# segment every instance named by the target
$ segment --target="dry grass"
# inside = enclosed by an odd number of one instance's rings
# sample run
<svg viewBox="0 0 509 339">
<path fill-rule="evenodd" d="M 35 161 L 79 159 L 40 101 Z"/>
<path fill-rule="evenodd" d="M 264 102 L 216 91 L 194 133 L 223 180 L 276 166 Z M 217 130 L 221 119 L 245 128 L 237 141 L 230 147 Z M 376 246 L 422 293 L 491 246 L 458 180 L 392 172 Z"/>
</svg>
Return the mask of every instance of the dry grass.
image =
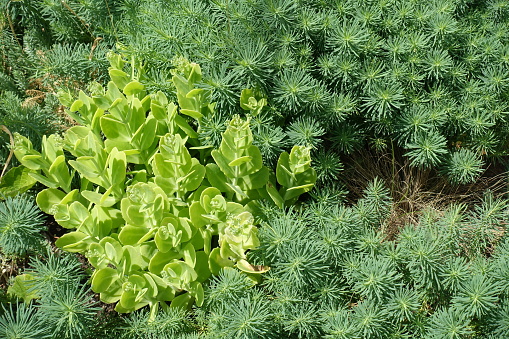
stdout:
<svg viewBox="0 0 509 339">
<path fill-rule="evenodd" d="M 496 198 L 507 194 L 507 173 L 502 170 L 502 166 L 489 166 L 480 178 L 473 183 L 465 185 L 453 185 L 435 171 L 428 169 L 422 169 L 410 166 L 410 161 L 401 154 L 381 153 L 373 151 L 363 150 L 350 155 L 343 160 L 347 169 L 344 173 L 344 182 L 349 192 L 348 200 L 353 203 L 361 197 L 363 190 L 371 180 L 377 177 L 383 180 L 389 189 L 394 203 L 392 208 L 391 215 L 384 228 L 388 239 L 393 239 L 401 227 L 409 223 L 417 224 L 419 216 L 423 210 L 434 210 L 438 212 L 443 211 L 452 203 L 461 203 L 471 206 L 481 200 L 485 190 L 491 190 Z"/>
</svg>

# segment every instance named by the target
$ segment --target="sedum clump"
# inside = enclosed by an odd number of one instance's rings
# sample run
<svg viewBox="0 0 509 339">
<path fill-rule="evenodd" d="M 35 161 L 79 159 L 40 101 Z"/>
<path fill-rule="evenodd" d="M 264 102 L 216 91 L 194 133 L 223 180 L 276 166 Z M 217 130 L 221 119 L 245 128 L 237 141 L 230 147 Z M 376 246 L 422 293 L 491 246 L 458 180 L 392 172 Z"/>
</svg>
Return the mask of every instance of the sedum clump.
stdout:
<svg viewBox="0 0 509 339">
<path fill-rule="evenodd" d="M 254 144 L 248 121 L 236 116 L 231 119 L 217 149 L 199 143 L 200 122 L 215 115 L 214 105 L 207 101 L 208 92 L 193 85 L 201 79 L 201 70 L 197 64 L 186 63 L 172 78 L 179 105 L 170 102 L 162 92 L 148 93 L 138 79 L 143 77 L 143 67 L 131 60 L 131 75 L 123 71 L 127 63 L 120 55 L 110 54 L 110 81 L 105 88 L 98 84 L 92 86 L 90 96 L 81 91 L 76 101 L 67 94 L 61 94 L 61 102 L 69 108 L 69 114 L 79 125 L 69 128 L 62 136 L 54 134 L 43 138 L 41 152 L 34 150 L 29 139 L 17 134 L 15 155 L 22 164 L 33 171 L 30 175 L 48 187 L 37 195 L 37 203 L 43 211 L 53 216 L 58 223 L 70 231 L 57 240 L 56 245 L 64 250 L 84 254 L 94 269 L 91 279 L 92 288 L 104 303 L 115 303 L 117 312 L 131 312 L 147 305 L 151 308 L 150 318 L 155 319 L 159 306 L 171 301 L 172 306 L 202 305 L 204 301 L 203 283 L 223 268 L 233 266 L 250 274 L 265 272 L 267 267 L 250 265 L 245 253 L 259 246 L 257 220 L 260 216 L 259 201 L 264 200 L 281 208 L 293 204 L 301 194 L 310 190 L 316 180 L 316 173 L 310 166 L 310 149 L 303 146 L 295 146 L 290 153 L 282 152 L 275 174 L 264 165 L 259 149 Z"/>
</svg>

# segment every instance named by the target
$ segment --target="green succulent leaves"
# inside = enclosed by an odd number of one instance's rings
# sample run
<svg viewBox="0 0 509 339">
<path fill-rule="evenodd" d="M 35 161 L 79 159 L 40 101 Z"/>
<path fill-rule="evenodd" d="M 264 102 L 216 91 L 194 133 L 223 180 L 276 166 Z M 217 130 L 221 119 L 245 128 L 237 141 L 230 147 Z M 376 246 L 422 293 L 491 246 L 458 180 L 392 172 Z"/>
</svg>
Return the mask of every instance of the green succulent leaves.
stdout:
<svg viewBox="0 0 509 339">
<path fill-rule="evenodd" d="M 219 149 L 212 151 L 212 156 L 216 164 L 207 164 L 207 175 L 212 185 L 227 193 L 232 196 L 234 195 L 239 202 L 250 198 L 246 192 L 258 189 L 265 186 L 269 177 L 269 170 L 263 164 L 261 152 L 256 146 L 252 145 L 253 137 L 249 125 L 249 121 L 242 120 L 239 116 L 235 116 L 231 121 L 226 131 L 223 136 Z"/>
<path fill-rule="evenodd" d="M 316 181 L 317 176 L 315 170 L 311 166 L 310 148 L 301 146 L 294 146 L 289 154 L 285 152 L 282 153 L 278 161 L 276 172 L 277 181 L 282 185 L 282 187 L 279 192 L 284 201 L 289 201 L 296 200 L 297 197 L 311 189 Z"/>
<path fill-rule="evenodd" d="M 224 133 L 219 149 L 213 150 L 208 158 L 202 152 L 190 119 L 194 118 L 199 123 L 202 117 L 212 113 L 215 105 L 207 103 L 207 92 L 193 87 L 201 77 L 199 65 L 188 64 L 184 75 L 174 75 L 173 79 L 177 92 L 179 107 L 169 101 L 163 93 L 147 94 L 144 85 L 121 69 L 125 61 L 110 54 L 110 81 L 106 89 L 97 85 L 91 97 L 82 92 L 74 102 L 62 94 L 61 99 L 70 105 L 70 114 L 80 125 L 68 129 L 62 138 L 54 134 L 44 139 L 42 153 L 36 152 L 28 139 L 18 135 L 15 153 L 22 164 L 31 170 L 28 174 L 48 187 L 37 195 L 37 203 L 43 211 L 54 216 L 56 221 L 70 232 L 59 238 L 55 244 L 65 250 L 84 254 L 95 269 L 91 280 L 93 289 L 105 303 L 116 303 L 117 312 L 130 312 L 150 304 L 154 317 L 160 302 L 171 302 L 173 306 L 188 306 L 193 302 L 202 305 L 204 296 L 202 283 L 225 267 L 236 266 L 246 273 L 262 273 L 269 268 L 253 266 L 246 260 L 246 252 L 260 245 L 251 205 L 266 197 L 280 207 L 296 200 L 299 195 L 309 190 L 316 180 L 316 174 L 310 167 L 309 148 L 295 147 L 290 154 L 282 153 L 275 176 L 264 166 L 259 149 L 252 144 L 253 138 L 248 121 L 235 116 Z M 265 104 L 251 102 L 253 111 Z M 74 179 L 79 177 L 79 188 L 74 188 Z M 276 178 L 281 188 L 276 190 Z"/>
<path fill-rule="evenodd" d="M 267 99 L 261 96 L 257 91 L 250 89 L 245 89 L 241 91 L 240 104 L 241 108 L 245 110 L 249 110 L 252 116 L 258 115 L 267 104 Z"/>
</svg>

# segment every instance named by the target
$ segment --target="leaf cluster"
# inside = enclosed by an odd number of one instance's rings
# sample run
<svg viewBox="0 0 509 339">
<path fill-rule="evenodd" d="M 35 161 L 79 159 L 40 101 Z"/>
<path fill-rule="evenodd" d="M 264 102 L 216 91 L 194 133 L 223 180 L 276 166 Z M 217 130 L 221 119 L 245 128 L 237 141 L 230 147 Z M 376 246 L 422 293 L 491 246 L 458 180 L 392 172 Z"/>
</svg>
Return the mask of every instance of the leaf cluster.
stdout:
<svg viewBox="0 0 509 339">
<path fill-rule="evenodd" d="M 259 235 L 261 246 L 250 253 L 253 262 L 270 266 L 271 270 L 265 274 L 261 285 L 252 288 L 252 282 L 237 271 L 226 269 L 205 289 L 209 301 L 199 311 L 198 323 L 206 328 L 204 336 L 212 338 L 239 335 L 250 338 L 272 337 L 319 338 L 443 338 L 472 338 L 499 337 L 507 334 L 506 287 L 507 236 L 492 238 L 488 234 L 472 236 L 468 225 L 493 215 L 491 231 L 503 224 L 508 214 L 495 206 L 503 206 L 503 201 L 493 199 L 488 193 L 477 209 L 467 211 L 465 206 L 452 205 L 444 214 L 423 211 L 418 225 L 407 225 L 395 240 L 387 241 L 379 229 L 390 209 L 387 192 L 380 183 L 375 182 L 365 190 L 365 196 L 354 206 L 324 207 L 314 203 L 301 210 L 273 211 L 261 225 Z M 475 250 L 477 241 L 488 240 L 495 249 L 492 257 Z M 367 211 L 376 211 L 373 218 L 367 218 Z"/>
<path fill-rule="evenodd" d="M 507 65 L 507 32 L 503 28 L 508 19 L 507 13 L 487 1 L 476 2 L 448 1 L 384 1 L 366 2 L 359 6 L 353 1 L 323 1 L 316 3 L 288 1 L 242 1 L 231 4 L 225 1 L 200 2 L 194 1 L 175 1 L 171 6 L 165 1 L 140 2 L 141 13 L 124 12 L 121 37 L 126 53 L 137 56 L 149 54 L 147 68 L 168 69 L 168 61 L 176 54 L 200 63 L 210 78 L 204 81 L 227 118 L 240 111 L 232 95 L 247 87 L 260 89 L 267 98 L 267 112 L 276 117 L 275 125 L 286 129 L 290 141 L 315 147 L 326 141 L 338 156 L 369 145 L 371 140 L 385 141 L 398 140 L 393 146 L 406 153 L 414 166 L 439 168 L 455 185 L 470 182 L 477 178 L 487 160 L 503 155 L 506 149 L 507 73 L 502 65 Z M 268 132 L 261 131 L 260 139 L 269 140 Z"/>
<path fill-rule="evenodd" d="M 45 231 L 44 217 L 32 198 L 26 195 L 19 195 L 12 198 L 8 196 L 4 201 L 0 201 L 0 249 L 3 254 L 8 257 L 22 257 L 28 254 L 35 252 L 42 247 L 43 238 L 41 231 Z"/>
<path fill-rule="evenodd" d="M 194 303 L 201 305 L 204 301 L 203 283 L 222 268 L 235 266 L 251 274 L 261 274 L 265 269 L 252 266 L 247 260 L 246 252 L 258 246 L 256 220 L 259 216 L 259 201 L 265 201 L 278 208 L 293 205 L 302 194 L 310 190 L 316 180 L 316 172 L 311 168 L 310 148 L 295 145 L 290 153 L 284 152 L 279 156 L 275 174 L 263 164 L 261 152 L 255 145 L 249 122 L 236 116 L 229 121 L 218 148 L 200 144 L 201 119 L 214 116 L 215 112 L 207 91 L 193 85 L 201 80 L 201 68 L 195 63 L 181 63 L 182 75 L 176 73 L 171 80 L 177 90 L 178 107 L 161 92 L 148 93 L 139 81 L 146 73 L 138 60 L 129 62 L 120 55 L 111 53 L 109 74 L 111 79 L 106 88 L 97 83 L 91 89 L 91 97 L 81 91 L 75 101 L 67 92 L 60 92 L 61 103 L 69 107 L 68 114 L 79 124 L 68 129 L 62 136 L 54 134 L 42 138 L 42 152 L 36 151 L 29 139 L 17 133 L 14 153 L 20 162 L 31 171 L 27 174 L 49 188 L 37 194 L 37 202 L 43 211 L 54 216 L 56 222 L 70 231 L 55 242 L 63 250 L 84 254 L 94 268 L 91 280 L 92 288 L 104 303 L 116 303 L 115 310 L 121 313 L 128 313 L 149 305 L 151 322 L 156 318 L 160 307 L 164 309 L 171 300 L 172 307 L 187 307 Z M 264 103 L 246 95 L 249 106 L 255 110 Z M 129 63 L 132 70 L 130 75 L 123 70 Z"/>
<path fill-rule="evenodd" d="M 99 309 L 91 291 L 83 282 L 85 276 L 81 268 L 81 264 L 74 255 L 61 252 L 54 252 L 49 246 L 44 256 L 33 255 L 29 263 L 29 267 L 22 274 L 15 277 L 8 291 L 11 296 L 23 299 L 25 303 L 12 303 L 8 309 L 4 309 L 4 314 L 0 321 L 1 325 L 0 330 L 4 338 L 14 338 L 25 337 L 29 338 L 33 335 L 38 338 L 52 338 L 57 337 L 73 339 L 78 338 L 83 339 L 88 338 L 92 335 L 96 322 L 97 313 Z"/>
</svg>

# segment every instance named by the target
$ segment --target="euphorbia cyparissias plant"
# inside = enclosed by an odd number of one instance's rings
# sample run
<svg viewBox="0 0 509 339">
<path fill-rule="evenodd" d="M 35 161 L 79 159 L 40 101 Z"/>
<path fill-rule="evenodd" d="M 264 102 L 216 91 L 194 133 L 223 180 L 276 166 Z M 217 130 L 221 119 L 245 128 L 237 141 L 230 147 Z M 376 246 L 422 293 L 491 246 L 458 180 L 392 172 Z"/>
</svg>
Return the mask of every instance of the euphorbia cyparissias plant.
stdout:
<svg viewBox="0 0 509 339">
<path fill-rule="evenodd" d="M 22 164 L 34 171 L 33 177 L 48 187 L 37 195 L 37 203 L 43 211 L 54 216 L 59 225 L 71 231 L 57 240 L 56 245 L 65 250 L 84 254 L 95 268 L 91 281 L 93 289 L 105 303 L 116 303 L 117 312 L 130 312 L 150 304 L 154 317 L 159 305 L 188 306 L 195 302 L 200 306 L 203 302 L 203 282 L 223 268 L 235 266 L 249 274 L 260 273 L 269 268 L 252 266 L 246 260 L 246 252 L 259 245 L 254 214 L 259 200 L 266 199 L 280 207 L 294 203 L 299 195 L 311 189 L 317 177 L 311 166 L 308 147 L 295 146 L 289 154 L 285 152 L 280 157 L 275 176 L 263 163 L 260 151 L 254 146 L 249 121 L 236 116 L 230 121 L 219 148 L 210 152 L 209 147 L 200 145 L 192 125 L 198 126 L 202 117 L 214 115 L 214 105 L 207 102 L 207 91 L 194 88 L 194 83 L 202 79 L 198 64 L 187 64 L 172 80 L 177 91 L 178 105 L 171 103 L 162 92 L 147 94 L 142 83 L 143 70 L 132 65 L 133 71 L 130 75 L 123 71 L 125 62 L 120 55 L 110 54 L 110 81 L 105 89 L 97 84 L 89 97 L 81 91 L 78 100 L 72 101 L 69 95 L 61 95 L 62 104 L 70 106 L 69 114 L 81 125 L 69 128 L 62 137 L 55 135 L 44 137 L 42 153 L 35 151 L 28 139 L 17 134 L 15 154 Z M 79 178 L 79 189 L 72 186 L 75 178 Z"/>
</svg>

